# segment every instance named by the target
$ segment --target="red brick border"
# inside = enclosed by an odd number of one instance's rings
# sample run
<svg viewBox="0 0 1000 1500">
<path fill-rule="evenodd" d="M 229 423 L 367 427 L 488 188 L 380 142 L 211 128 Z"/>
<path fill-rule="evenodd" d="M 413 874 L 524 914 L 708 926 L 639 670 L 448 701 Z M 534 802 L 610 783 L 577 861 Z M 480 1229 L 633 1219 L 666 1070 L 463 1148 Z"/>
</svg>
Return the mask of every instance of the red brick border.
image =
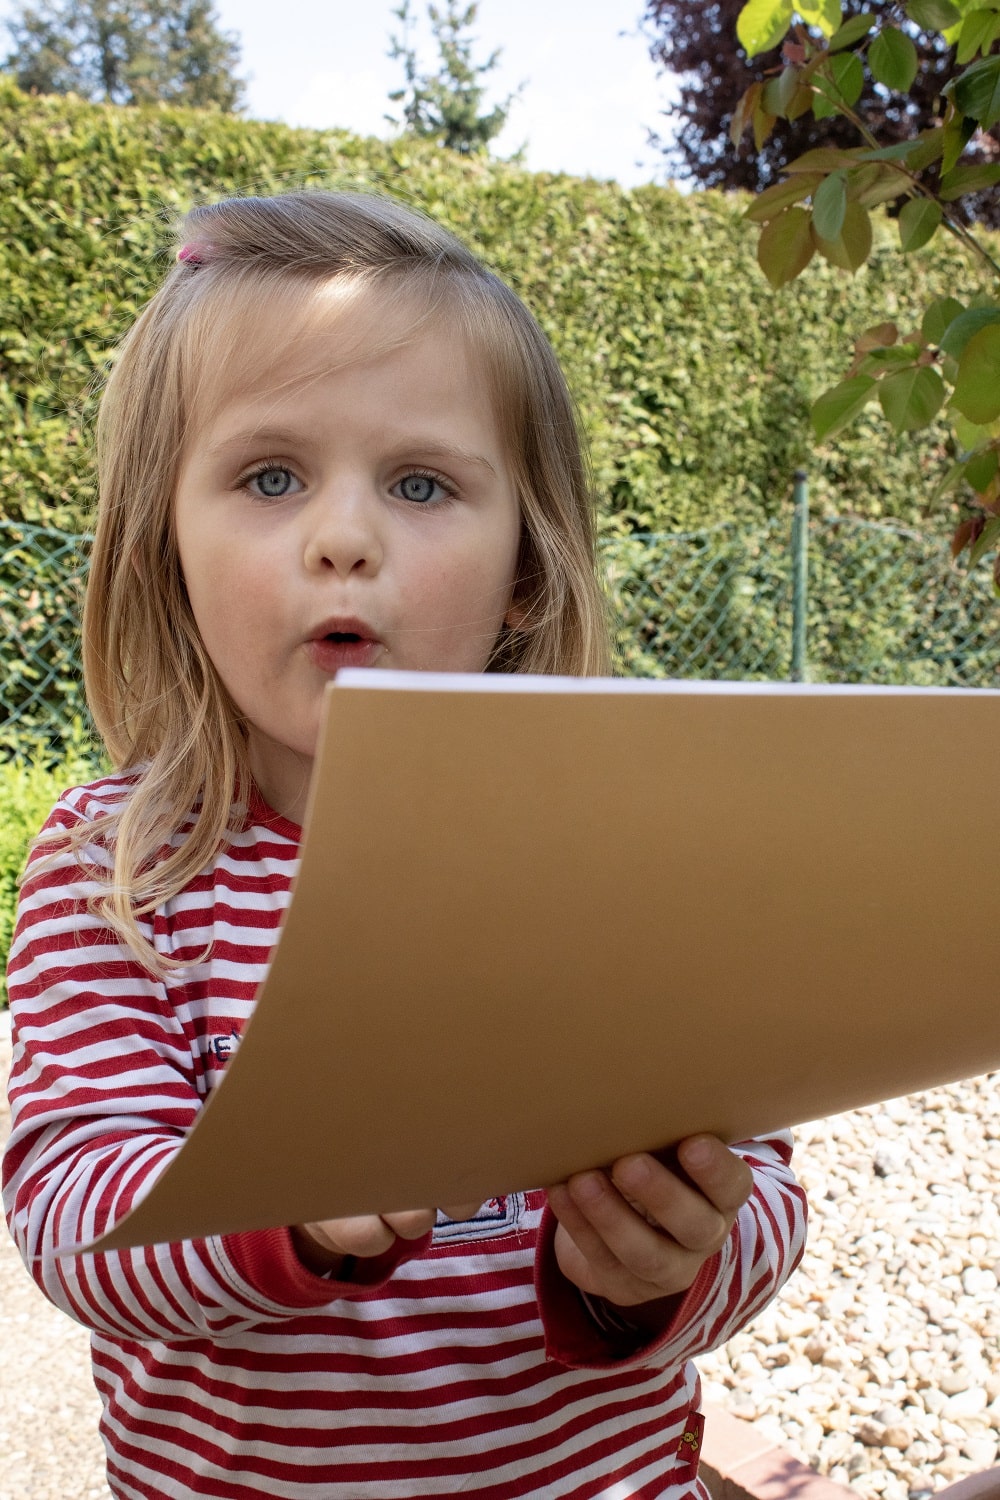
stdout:
<svg viewBox="0 0 1000 1500">
<path fill-rule="evenodd" d="M 700 1475 L 714 1500 L 851 1500 L 857 1493 L 817 1473 L 774 1443 L 752 1424 L 732 1416 L 721 1407 L 705 1404 L 706 1423 L 702 1450 Z M 983 1494 L 982 1500 L 993 1500 L 988 1494 Z"/>
</svg>

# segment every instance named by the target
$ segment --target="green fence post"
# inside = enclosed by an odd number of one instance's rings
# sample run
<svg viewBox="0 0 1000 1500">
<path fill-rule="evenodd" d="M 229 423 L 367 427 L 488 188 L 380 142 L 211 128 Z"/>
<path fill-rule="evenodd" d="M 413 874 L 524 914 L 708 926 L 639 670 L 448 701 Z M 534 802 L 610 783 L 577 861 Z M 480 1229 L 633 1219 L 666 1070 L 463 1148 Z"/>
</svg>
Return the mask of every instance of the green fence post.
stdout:
<svg viewBox="0 0 1000 1500">
<path fill-rule="evenodd" d="M 792 528 L 792 646 L 791 681 L 805 682 L 807 674 L 807 591 L 808 567 L 808 476 L 801 468 L 794 473 L 793 500 L 794 509 Z"/>
</svg>

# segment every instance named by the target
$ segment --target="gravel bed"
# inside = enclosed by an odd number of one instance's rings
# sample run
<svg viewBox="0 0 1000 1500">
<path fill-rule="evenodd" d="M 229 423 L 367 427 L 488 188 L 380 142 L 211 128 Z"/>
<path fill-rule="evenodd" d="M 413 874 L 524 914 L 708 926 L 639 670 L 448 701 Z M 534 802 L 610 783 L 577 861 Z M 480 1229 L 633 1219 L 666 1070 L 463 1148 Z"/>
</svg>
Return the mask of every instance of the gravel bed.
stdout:
<svg viewBox="0 0 1000 1500">
<path fill-rule="evenodd" d="M 805 1258 L 778 1300 L 724 1348 L 698 1360 L 706 1397 L 747 1420 L 808 1464 L 871 1500 L 922 1500 L 948 1483 L 996 1464 L 1000 1426 L 1000 1109 L 995 1074 L 801 1126 L 796 1131 L 796 1168 L 810 1201 L 810 1236 Z M 0 1434 L 0 1500 L 109 1500 L 97 1425 L 100 1406 L 90 1378 L 88 1334 L 39 1296 L 4 1230 L 0 1235 Z M 9 1017 L 0 1012 L 0 1083 L 5 1083 L 9 1057 Z M 0 1088 L 0 1143 L 7 1134 L 6 1097 Z"/>
<path fill-rule="evenodd" d="M 1000 1122 L 996 1074 L 844 1114 L 796 1128 L 795 1166 L 810 1201 L 810 1232 L 805 1258 L 778 1300 L 724 1348 L 698 1360 L 706 1396 L 756 1426 L 814 1468 L 869 1498 L 919 1500 L 958 1478 L 996 1465 L 1000 1424 Z"/>
</svg>

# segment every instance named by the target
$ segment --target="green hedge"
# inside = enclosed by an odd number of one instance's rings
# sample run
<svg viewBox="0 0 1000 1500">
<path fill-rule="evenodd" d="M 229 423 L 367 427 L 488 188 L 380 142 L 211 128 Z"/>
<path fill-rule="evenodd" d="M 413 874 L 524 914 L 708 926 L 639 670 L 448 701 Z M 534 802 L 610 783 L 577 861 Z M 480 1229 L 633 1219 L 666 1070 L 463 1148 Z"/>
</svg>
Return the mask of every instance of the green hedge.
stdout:
<svg viewBox="0 0 1000 1500">
<path fill-rule="evenodd" d="M 431 212 L 463 236 L 520 291 L 549 333 L 566 367 L 590 433 L 606 528 L 616 531 L 689 529 L 738 516 L 772 516 L 785 502 L 792 469 L 807 462 L 819 508 L 916 522 L 946 444 L 944 431 L 897 441 L 874 410 L 853 433 L 814 457 L 807 422 L 808 403 L 843 371 L 853 335 L 889 315 L 905 323 L 931 295 L 971 287 L 967 262 L 943 237 L 905 262 L 894 249 L 894 229 L 882 222 L 873 259 L 854 280 L 820 262 L 789 288 L 773 293 L 754 263 L 756 232 L 741 220 L 741 198 L 652 187 L 627 192 L 614 184 L 529 172 L 510 164 L 468 160 L 408 140 L 389 143 L 173 108 L 117 109 L 66 98 L 28 98 L 0 78 L 0 285 L 0 502 L 9 516 L 79 530 L 94 499 L 87 432 L 95 388 L 111 347 L 163 274 L 173 218 L 192 202 L 222 195 L 313 185 L 386 189 Z"/>
<path fill-rule="evenodd" d="M 6 1004 L 6 961 L 14 926 L 18 885 L 31 840 L 36 836 L 60 794 L 70 786 L 93 779 L 96 773 L 93 759 L 80 752 L 71 752 L 67 759 L 55 769 L 22 761 L 0 762 L 0 1005 Z"/>
</svg>

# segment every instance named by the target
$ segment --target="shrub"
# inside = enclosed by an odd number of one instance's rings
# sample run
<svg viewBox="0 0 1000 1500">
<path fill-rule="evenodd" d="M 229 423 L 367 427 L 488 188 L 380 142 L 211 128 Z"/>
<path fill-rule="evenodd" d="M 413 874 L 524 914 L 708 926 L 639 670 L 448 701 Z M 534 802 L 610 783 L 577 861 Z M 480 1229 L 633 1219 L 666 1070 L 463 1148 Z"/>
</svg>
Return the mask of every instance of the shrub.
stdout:
<svg viewBox="0 0 1000 1500">
<path fill-rule="evenodd" d="M 7 998 L 5 974 L 7 957 L 13 933 L 19 882 L 31 841 L 39 831 L 61 792 L 70 786 L 93 778 L 96 773 L 94 761 L 82 745 L 70 750 L 67 760 L 55 768 L 24 760 L 0 761 L 0 1005 L 6 1005 Z"/>
</svg>

